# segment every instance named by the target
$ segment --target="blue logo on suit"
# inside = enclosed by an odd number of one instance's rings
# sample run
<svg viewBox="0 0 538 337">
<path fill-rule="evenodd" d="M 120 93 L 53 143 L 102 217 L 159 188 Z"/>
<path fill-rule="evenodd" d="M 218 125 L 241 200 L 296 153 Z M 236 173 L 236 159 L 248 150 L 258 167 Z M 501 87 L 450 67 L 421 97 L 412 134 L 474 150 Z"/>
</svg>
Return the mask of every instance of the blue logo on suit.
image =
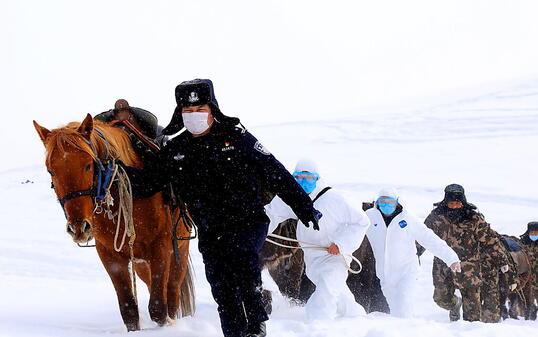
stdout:
<svg viewBox="0 0 538 337">
<path fill-rule="evenodd" d="M 399 222 L 399 226 L 402 228 L 405 228 L 407 226 L 407 222 L 404 220 L 403 220 Z"/>
</svg>

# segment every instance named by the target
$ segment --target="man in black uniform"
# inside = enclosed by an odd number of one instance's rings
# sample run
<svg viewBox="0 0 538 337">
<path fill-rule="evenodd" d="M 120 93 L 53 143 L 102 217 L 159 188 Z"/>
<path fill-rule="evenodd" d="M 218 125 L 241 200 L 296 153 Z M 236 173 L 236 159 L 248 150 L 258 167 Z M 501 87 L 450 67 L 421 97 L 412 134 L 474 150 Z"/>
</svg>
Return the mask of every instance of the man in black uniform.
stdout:
<svg viewBox="0 0 538 337">
<path fill-rule="evenodd" d="M 266 238 L 269 220 L 265 213 L 260 188 L 262 184 L 272 192 L 277 194 L 291 207 L 302 222 L 319 231 L 317 223 L 322 214 L 315 210 L 310 198 L 278 160 L 272 155 L 247 131 L 238 127 L 239 119 L 226 116 L 219 109 L 211 80 L 197 80 L 180 83 L 175 90 L 177 105 L 171 122 L 162 132 L 166 135 L 175 134 L 185 127 L 186 131 L 169 141 L 162 149 L 156 163 L 149 163 L 143 171 L 128 168 L 135 192 L 141 194 L 150 194 L 162 188 L 163 184 L 171 182 L 175 190 L 186 204 L 191 215 L 199 230 L 199 249 L 203 257 L 207 279 L 211 286 L 213 297 L 217 303 L 223 332 L 226 337 L 249 337 L 266 336 L 265 322 L 268 318 L 262 303 L 261 292 L 261 273 L 258 254 Z"/>
</svg>

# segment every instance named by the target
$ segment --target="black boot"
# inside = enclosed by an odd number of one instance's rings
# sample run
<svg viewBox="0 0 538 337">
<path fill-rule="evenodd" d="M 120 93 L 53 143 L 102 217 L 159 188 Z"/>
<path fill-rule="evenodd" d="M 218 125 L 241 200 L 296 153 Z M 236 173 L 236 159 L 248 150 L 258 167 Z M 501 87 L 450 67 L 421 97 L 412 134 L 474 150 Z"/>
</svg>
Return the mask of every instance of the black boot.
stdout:
<svg viewBox="0 0 538 337">
<path fill-rule="evenodd" d="M 254 324 L 248 328 L 247 332 L 245 336 L 246 337 L 266 337 L 266 323 L 264 322 L 259 322 L 261 323 Z"/>
</svg>

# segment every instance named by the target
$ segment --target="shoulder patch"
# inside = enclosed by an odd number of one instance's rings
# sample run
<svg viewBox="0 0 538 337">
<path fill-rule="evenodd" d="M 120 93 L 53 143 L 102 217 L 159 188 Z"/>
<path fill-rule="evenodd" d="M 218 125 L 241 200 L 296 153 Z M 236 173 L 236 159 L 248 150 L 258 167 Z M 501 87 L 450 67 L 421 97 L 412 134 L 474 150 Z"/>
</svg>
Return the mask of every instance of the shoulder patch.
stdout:
<svg viewBox="0 0 538 337">
<path fill-rule="evenodd" d="M 254 145 L 254 149 L 261 153 L 265 155 L 269 155 L 271 154 L 258 140 Z"/>
<path fill-rule="evenodd" d="M 401 220 L 399 223 L 399 226 L 402 228 L 404 228 L 408 225 L 406 221 L 405 220 Z"/>
</svg>

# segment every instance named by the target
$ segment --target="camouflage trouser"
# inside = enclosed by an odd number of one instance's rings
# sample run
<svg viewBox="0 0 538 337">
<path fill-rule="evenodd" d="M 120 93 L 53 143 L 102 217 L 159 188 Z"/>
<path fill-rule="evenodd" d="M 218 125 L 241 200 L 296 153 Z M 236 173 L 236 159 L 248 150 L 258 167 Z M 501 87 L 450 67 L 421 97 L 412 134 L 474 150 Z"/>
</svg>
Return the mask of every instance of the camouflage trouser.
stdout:
<svg viewBox="0 0 538 337">
<path fill-rule="evenodd" d="M 436 304 L 442 308 L 450 311 L 456 304 L 457 299 L 454 293 L 456 288 L 459 289 L 462 295 L 463 307 L 463 319 L 469 321 L 479 321 L 481 317 L 481 310 L 480 287 L 481 283 L 479 275 L 480 275 L 479 264 L 471 262 L 462 262 L 462 272 L 455 275 L 445 264 L 439 260 L 434 262 L 432 271 L 434 288 L 434 293 L 433 298 Z"/>
<path fill-rule="evenodd" d="M 481 296 L 482 304 L 481 321 L 488 323 L 495 323 L 500 321 L 501 317 L 501 311 L 499 297 L 499 271 L 495 266 L 487 265 L 482 265 L 482 277 Z"/>
<path fill-rule="evenodd" d="M 538 281 L 537 279 L 529 281 L 533 284 L 524 289 L 523 293 L 527 302 L 528 308 L 528 316 L 527 318 L 531 320 L 537 320 L 538 312 Z"/>
</svg>

